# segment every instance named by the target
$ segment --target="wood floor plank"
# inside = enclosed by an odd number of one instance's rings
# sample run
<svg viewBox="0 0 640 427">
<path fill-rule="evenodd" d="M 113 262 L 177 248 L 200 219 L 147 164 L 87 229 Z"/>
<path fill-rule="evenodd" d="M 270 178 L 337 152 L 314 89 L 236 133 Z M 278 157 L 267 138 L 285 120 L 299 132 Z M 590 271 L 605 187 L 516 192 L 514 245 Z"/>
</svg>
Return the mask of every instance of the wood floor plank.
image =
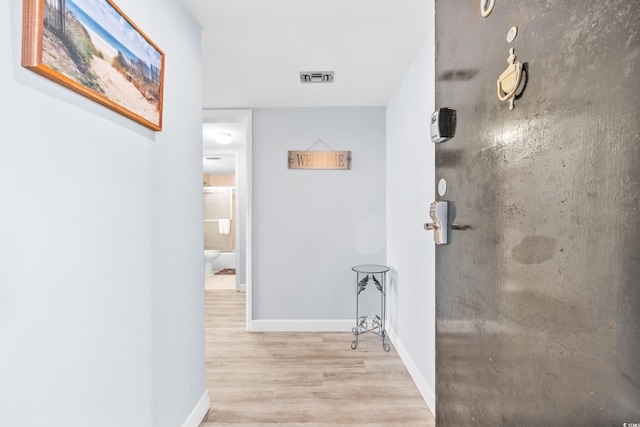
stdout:
<svg viewBox="0 0 640 427">
<path fill-rule="evenodd" d="M 393 347 L 390 352 L 384 352 L 379 338 L 372 335 L 363 335 L 356 350 L 349 348 L 353 337 L 350 333 L 246 333 L 245 328 L 245 295 L 231 290 L 206 290 L 206 367 L 207 385 L 211 398 L 211 410 L 200 427 L 227 426 L 243 427 L 262 426 L 386 426 L 435 427 L 435 422 L 433 417 Z"/>
</svg>

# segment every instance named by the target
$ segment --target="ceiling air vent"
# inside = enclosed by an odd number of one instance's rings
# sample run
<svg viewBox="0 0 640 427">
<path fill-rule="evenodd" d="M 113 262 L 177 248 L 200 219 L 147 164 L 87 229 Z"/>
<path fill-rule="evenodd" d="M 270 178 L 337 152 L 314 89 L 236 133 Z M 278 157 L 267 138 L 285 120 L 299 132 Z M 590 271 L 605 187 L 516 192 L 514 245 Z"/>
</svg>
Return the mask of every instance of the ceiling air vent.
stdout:
<svg viewBox="0 0 640 427">
<path fill-rule="evenodd" d="M 334 71 L 314 71 L 312 72 L 309 71 L 305 72 L 300 72 L 300 83 L 333 83 L 334 77 Z"/>
</svg>

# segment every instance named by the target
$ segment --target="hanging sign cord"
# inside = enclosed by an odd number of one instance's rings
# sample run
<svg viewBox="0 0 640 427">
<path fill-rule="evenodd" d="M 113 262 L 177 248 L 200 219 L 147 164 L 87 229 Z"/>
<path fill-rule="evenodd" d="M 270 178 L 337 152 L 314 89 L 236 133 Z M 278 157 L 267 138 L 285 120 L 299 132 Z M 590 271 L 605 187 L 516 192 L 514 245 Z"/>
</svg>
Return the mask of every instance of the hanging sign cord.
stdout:
<svg viewBox="0 0 640 427">
<path fill-rule="evenodd" d="M 305 152 L 307 152 L 313 148 L 316 144 L 321 143 L 330 150 L 330 151 L 335 152 L 332 148 L 327 145 L 322 139 L 319 139 L 313 143 Z"/>
</svg>

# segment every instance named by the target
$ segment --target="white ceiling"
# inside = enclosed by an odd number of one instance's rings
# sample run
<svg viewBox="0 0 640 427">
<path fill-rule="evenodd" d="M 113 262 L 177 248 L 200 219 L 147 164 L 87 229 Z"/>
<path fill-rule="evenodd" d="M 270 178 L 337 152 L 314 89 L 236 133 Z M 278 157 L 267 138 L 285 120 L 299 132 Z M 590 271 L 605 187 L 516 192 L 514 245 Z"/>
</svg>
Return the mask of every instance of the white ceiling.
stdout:
<svg viewBox="0 0 640 427">
<path fill-rule="evenodd" d="M 203 173 L 210 175 L 235 175 L 236 165 L 236 155 L 232 153 L 226 153 L 224 154 L 216 154 L 203 157 Z"/>
<path fill-rule="evenodd" d="M 423 44 L 427 33 L 427 1 L 418 0 L 183 0 L 202 27 L 203 85 L 203 103 L 205 108 L 313 107 L 322 106 L 385 106 Z M 300 84 L 299 71 L 335 71 L 334 84 Z"/>
<path fill-rule="evenodd" d="M 203 110 L 203 173 L 213 175 L 235 175 L 237 150 L 246 146 L 249 115 L 249 111 L 245 110 Z M 215 137 L 219 133 L 225 133 L 231 135 L 231 142 L 227 144 L 220 144 Z"/>
</svg>

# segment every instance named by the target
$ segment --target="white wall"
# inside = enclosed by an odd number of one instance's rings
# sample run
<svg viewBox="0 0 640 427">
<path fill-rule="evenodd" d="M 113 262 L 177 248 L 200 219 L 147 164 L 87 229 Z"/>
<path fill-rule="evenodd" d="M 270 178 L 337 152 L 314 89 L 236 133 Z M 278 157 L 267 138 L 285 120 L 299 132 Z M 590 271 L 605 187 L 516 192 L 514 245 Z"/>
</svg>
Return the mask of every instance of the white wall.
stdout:
<svg viewBox="0 0 640 427">
<path fill-rule="evenodd" d="M 356 264 L 385 262 L 385 109 L 380 107 L 356 108 L 256 109 L 253 113 L 253 211 L 253 312 L 254 324 L 276 320 L 288 320 L 292 329 L 297 320 L 330 321 L 353 319 L 355 315 L 355 274 L 350 268 Z M 352 170 L 288 170 L 287 165 L 287 150 L 306 150 L 320 138 L 335 151 L 352 151 Z M 320 143 L 313 150 L 329 150 Z M 288 329 L 285 325 L 271 329 Z"/>
<path fill-rule="evenodd" d="M 20 66 L 22 0 L 0 2 L 0 49 L 5 59 L 0 62 L 0 196 L 0 426 L 38 426 L 181 426 L 205 392 L 204 378 L 202 244 L 200 31 L 181 0 L 118 0 L 118 6 L 166 52 L 164 131 L 155 133 Z"/>
<path fill-rule="evenodd" d="M 389 324 L 394 344 L 431 409 L 435 412 L 435 253 L 432 233 L 423 231 L 423 223 L 428 221 L 429 202 L 435 200 L 434 167 L 434 148 L 429 137 L 429 118 L 434 109 L 434 13 L 428 19 L 430 34 L 407 74 L 387 106 L 387 262 L 391 269 L 391 283 L 388 301 Z M 429 10 L 434 11 L 433 0 L 431 0 Z"/>
</svg>

